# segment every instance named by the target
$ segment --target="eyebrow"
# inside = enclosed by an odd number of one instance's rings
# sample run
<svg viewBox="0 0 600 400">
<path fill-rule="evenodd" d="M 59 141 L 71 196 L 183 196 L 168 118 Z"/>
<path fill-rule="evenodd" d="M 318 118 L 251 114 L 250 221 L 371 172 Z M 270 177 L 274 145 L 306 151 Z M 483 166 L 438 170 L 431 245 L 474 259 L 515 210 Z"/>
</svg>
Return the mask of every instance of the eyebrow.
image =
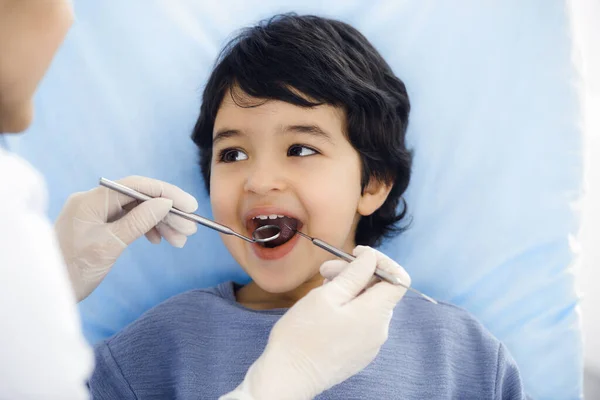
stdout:
<svg viewBox="0 0 600 400">
<path fill-rule="evenodd" d="M 319 138 L 324 139 L 330 142 L 333 142 L 332 136 L 328 133 L 316 125 L 289 125 L 287 126 L 283 126 L 280 130 L 281 133 L 301 133 L 310 135 Z M 225 128 L 218 131 L 213 139 L 213 145 L 223 140 L 236 137 L 243 136 L 244 134 L 241 130 Z"/>
<path fill-rule="evenodd" d="M 333 142 L 332 136 L 328 133 L 316 125 L 291 125 L 289 126 L 285 126 L 281 131 L 286 132 L 305 133 L 318 138 L 324 139 L 330 142 Z"/>
<path fill-rule="evenodd" d="M 242 132 L 236 129 L 230 129 L 226 128 L 218 131 L 213 139 L 213 145 L 214 145 L 219 142 L 228 138 L 238 137 L 243 135 Z"/>
</svg>

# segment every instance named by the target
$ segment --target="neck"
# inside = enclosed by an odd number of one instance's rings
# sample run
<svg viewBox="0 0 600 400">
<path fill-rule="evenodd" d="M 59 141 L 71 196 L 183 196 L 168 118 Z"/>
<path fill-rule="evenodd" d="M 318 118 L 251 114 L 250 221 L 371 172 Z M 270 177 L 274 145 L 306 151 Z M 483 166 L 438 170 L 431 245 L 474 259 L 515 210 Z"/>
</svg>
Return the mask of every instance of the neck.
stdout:
<svg viewBox="0 0 600 400">
<path fill-rule="evenodd" d="M 240 289 L 236 294 L 236 299 L 239 303 L 248 308 L 258 310 L 263 310 L 281 308 L 290 308 L 313 289 L 322 285 L 324 279 L 319 273 L 312 278 L 293 290 L 285 293 L 270 293 L 263 290 L 254 282 L 252 282 Z"/>
</svg>

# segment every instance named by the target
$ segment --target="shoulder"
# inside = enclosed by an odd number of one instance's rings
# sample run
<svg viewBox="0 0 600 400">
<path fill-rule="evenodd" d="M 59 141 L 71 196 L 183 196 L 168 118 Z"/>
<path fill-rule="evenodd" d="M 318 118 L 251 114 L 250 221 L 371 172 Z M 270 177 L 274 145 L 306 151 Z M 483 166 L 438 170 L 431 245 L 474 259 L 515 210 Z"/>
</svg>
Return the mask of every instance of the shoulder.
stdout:
<svg viewBox="0 0 600 400">
<path fill-rule="evenodd" d="M 174 296 L 147 311 L 135 321 L 106 341 L 106 343 L 117 350 L 122 346 L 128 347 L 130 341 L 162 341 L 161 336 L 167 336 L 173 331 L 179 331 L 194 330 L 206 324 L 207 320 L 216 315 L 226 318 L 234 304 L 228 296 L 228 288 L 232 287 L 232 283 L 228 282 L 212 288 L 191 290 Z"/>
<path fill-rule="evenodd" d="M 387 345 L 389 354 L 403 353 L 405 358 L 411 360 L 411 368 L 427 370 L 429 386 L 434 387 L 437 379 L 439 386 L 450 385 L 455 388 L 457 398 L 496 398 L 519 399 L 526 398 L 517 365 L 505 346 L 470 313 L 465 309 L 446 303 L 433 304 L 413 294 L 408 294 L 396 307 L 390 329 L 390 338 Z"/>
<path fill-rule="evenodd" d="M 211 288 L 195 289 L 173 296 L 149 310 L 140 317 L 139 321 L 154 319 L 160 316 L 166 318 L 174 312 L 183 313 L 191 312 L 195 314 L 201 313 L 204 310 L 209 310 L 214 307 L 226 307 L 232 304 L 232 300 L 235 300 L 232 290 L 232 282 L 227 282 Z"/>
<path fill-rule="evenodd" d="M 211 315 L 220 318 L 227 319 L 228 309 L 232 307 L 226 297 L 228 284 L 223 284 L 214 288 L 192 290 L 172 297 L 146 312 L 142 316 L 109 339 L 101 342 L 95 346 L 96 369 L 90 382 L 90 388 L 95 398 L 136 398 L 133 393 L 143 389 L 144 385 L 140 386 L 140 382 L 162 382 L 169 379 L 170 374 L 164 371 L 176 371 L 180 366 L 180 361 L 198 350 L 194 344 L 202 343 L 204 337 L 214 337 L 221 326 Z M 163 398 L 171 398 L 166 393 Z"/>
<path fill-rule="evenodd" d="M 46 213 L 47 199 L 47 190 L 45 182 L 42 176 L 32 165 L 22 158 L 10 152 L 0 149 L 0 194 L 3 202 L 10 202 L 19 207 L 24 207 L 41 214 Z"/>
<path fill-rule="evenodd" d="M 485 348 L 497 354 L 500 343 L 471 313 L 464 309 L 448 303 L 440 302 L 436 304 L 431 303 L 424 299 L 411 293 L 406 295 L 396 308 L 393 321 L 393 325 L 404 327 L 401 329 L 411 329 L 419 332 L 422 336 L 434 339 L 443 339 L 447 341 L 459 341 L 463 346 L 471 348 L 476 345 L 478 349 Z"/>
<path fill-rule="evenodd" d="M 504 348 L 500 341 L 490 332 L 469 312 L 459 307 L 445 303 L 433 304 L 411 294 L 405 297 L 400 303 L 395 311 L 390 331 L 391 341 L 399 346 L 406 347 L 415 352 L 415 356 L 429 363 L 437 364 L 434 368 L 441 368 L 446 372 L 450 371 L 451 375 L 448 379 L 460 379 L 467 378 L 493 388 L 499 365 L 502 361 Z"/>
</svg>

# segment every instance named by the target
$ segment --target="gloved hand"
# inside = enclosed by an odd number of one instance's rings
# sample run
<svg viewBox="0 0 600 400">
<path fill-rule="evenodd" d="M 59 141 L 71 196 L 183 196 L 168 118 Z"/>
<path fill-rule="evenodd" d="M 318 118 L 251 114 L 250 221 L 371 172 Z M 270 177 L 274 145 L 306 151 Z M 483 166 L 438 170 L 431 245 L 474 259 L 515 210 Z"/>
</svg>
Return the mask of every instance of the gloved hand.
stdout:
<svg viewBox="0 0 600 400">
<path fill-rule="evenodd" d="M 311 399 L 322 392 L 358 373 L 373 361 L 388 336 L 388 331 L 394 308 L 406 292 L 405 288 L 372 279 L 376 266 L 400 278 L 403 283 L 410 287 L 410 277 L 403 268 L 381 253 L 367 247 L 358 246 L 354 252 L 358 259 L 349 264 L 341 260 L 328 261 L 321 266 L 321 274 L 331 281 L 311 291 L 291 308 L 273 327 L 265 351 L 248 371 L 244 381 L 236 391 L 221 397 L 221 400 L 245 399 L 268 400 L 300 400 Z"/>
<path fill-rule="evenodd" d="M 194 212 L 198 206 L 197 201 L 193 197 L 177 187 L 161 181 L 143 177 L 132 176 L 117 182 L 155 198 L 141 203 L 130 197 L 101 186 L 89 191 L 75 194 L 69 197 L 55 224 L 55 230 L 78 302 L 86 297 L 98 286 L 127 246 L 144 234 L 151 243 L 160 243 L 162 236 L 175 247 L 183 247 L 188 236 L 196 232 L 197 228 L 195 223 L 169 213 L 170 208 L 174 207 L 186 212 Z"/>
</svg>

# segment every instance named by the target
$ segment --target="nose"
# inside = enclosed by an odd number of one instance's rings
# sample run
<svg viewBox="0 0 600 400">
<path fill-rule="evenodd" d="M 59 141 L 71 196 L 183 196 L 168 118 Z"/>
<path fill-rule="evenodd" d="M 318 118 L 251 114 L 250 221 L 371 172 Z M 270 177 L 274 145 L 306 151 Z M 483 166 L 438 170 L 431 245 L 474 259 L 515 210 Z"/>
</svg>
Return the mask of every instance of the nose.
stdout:
<svg viewBox="0 0 600 400">
<path fill-rule="evenodd" d="M 248 171 L 244 187 L 244 191 L 260 195 L 265 195 L 273 191 L 282 191 L 286 189 L 287 185 L 285 177 L 285 171 L 282 165 L 277 165 L 272 160 L 264 159 L 257 160 L 248 166 Z"/>
</svg>

